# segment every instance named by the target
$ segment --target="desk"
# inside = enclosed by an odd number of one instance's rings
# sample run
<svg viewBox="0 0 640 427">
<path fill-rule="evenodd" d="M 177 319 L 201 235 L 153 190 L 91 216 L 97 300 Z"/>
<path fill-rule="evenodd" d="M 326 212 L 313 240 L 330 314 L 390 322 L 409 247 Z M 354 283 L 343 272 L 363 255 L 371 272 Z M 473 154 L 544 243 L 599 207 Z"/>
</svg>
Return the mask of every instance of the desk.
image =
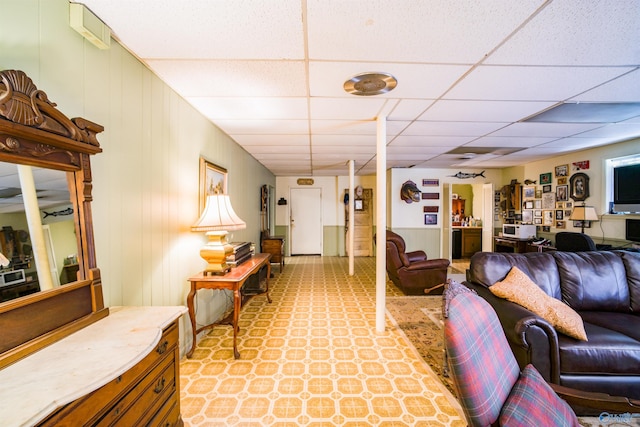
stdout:
<svg viewBox="0 0 640 427">
<path fill-rule="evenodd" d="M 271 303 L 271 299 L 268 292 L 268 284 L 271 270 L 270 259 L 271 255 L 264 253 L 258 253 L 240 265 L 223 275 L 205 275 L 201 272 L 194 276 L 188 279 L 191 283 L 191 289 L 188 295 L 187 300 L 188 311 L 191 323 L 192 331 L 192 346 L 186 356 L 190 358 L 195 350 L 197 334 L 202 331 L 218 324 L 229 324 L 233 327 L 233 347 L 235 359 L 239 359 L 240 355 L 237 349 L 237 344 L 238 322 L 240 310 L 242 306 L 242 287 L 249 277 L 254 274 L 258 273 L 262 266 L 267 266 L 266 285 L 265 290 L 257 293 L 266 293 L 268 302 Z M 222 320 L 196 329 L 196 322 L 194 304 L 194 297 L 199 289 L 227 289 L 233 291 L 233 299 L 234 307 L 232 315 L 232 322 L 230 323 L 228 317 Z"/>
<path fill-rule="evenodd" d="M 503 237 L 494 237 L 494 252 L 500 252 L 523 253 L 527 252 L 527 247 L 528 241 L 511 238 Z"/>
</svg>

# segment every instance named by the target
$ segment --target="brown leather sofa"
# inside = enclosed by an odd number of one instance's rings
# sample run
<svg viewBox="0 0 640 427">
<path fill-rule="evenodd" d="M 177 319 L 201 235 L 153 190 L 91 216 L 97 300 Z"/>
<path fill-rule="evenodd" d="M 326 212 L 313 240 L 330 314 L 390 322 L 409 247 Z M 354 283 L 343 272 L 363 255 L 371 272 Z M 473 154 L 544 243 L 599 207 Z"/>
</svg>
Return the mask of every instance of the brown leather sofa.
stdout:
<svg viewBox="0 0 640 427">
<path fill-rule="evenodd" d="M 575 389 L 640 399 L 640 253 L 621 251 L 557 252 L 514 254 L 478 252 L 471 259 L 470 267 L 465 285 L 473 289 L 490 303 L 498 315 L 512 350 L 521 368 L 531 362 L 547 381 Z M 503 279 L 515 265 L 525 273 L 548 295 L 561 300 L 575 310 L 582 318 L 588 341 L 581 341 L 558 332 L 545 320 L 519 305 L 494 296 L 488 287 Z"/>
<path fill-rule="evenodd" d="M 399 235 L 391 231 L 386 230 L 386 270 L 389 277 L 400 290 L 407 295 L 443 294 L 443 286 L 437 286 L 445 283 L 447 278 L 447 269 L 450 263 L 448 259 L 436 259 L 428 260 L 425 252 L 421 250 L 406 252 L 406 247 L 404 239 Z"/>
</svg>

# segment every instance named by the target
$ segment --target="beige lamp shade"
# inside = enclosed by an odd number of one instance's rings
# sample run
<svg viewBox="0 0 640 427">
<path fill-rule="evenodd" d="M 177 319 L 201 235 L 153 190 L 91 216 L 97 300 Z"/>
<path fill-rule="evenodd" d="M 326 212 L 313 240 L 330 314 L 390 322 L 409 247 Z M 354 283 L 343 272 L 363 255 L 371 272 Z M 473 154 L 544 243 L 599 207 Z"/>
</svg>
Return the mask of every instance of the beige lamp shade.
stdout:
<svg viewBox="0 0 640 427">
<path fill-rule="evenodd" d="M 216 194 L 207 197 L 204 211 L 198 220 L 192 227 L 192 231 L 205 231 L 209 240 L 200 250 L 201 257 L 208 263 L 204 271 L 205 274 L 223 274 L 230 270 L 230 266 L 226 263 L 227 257 L 233 253 L 233 247 L 227 242 L 226 238 L 229 230 L 237 230 L 246 228 L 246 223 L 237 216 L 232 207 L 228 195 Z"/>
<path fill-rule="evenodd" d="M 587 220 L 588 221 L 595 221 L 599 220 L 598 216 L 594 207 L 590 206 L 576 206 L 573 210 L 570 216 L 569 220 L 583 221 Z"/>
</svg>

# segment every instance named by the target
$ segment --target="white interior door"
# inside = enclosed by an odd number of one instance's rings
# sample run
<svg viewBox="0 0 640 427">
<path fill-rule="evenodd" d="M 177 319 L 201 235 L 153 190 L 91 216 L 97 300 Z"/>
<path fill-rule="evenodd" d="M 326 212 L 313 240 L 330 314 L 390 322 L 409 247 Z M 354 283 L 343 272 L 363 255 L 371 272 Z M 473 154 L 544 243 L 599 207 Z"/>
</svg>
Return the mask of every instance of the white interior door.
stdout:
<svg viewBox="0 0 640 427">
<path fill-rule="evenodd" d="M 289 213 L 290 215 L 290 235 L 291 255 L 322 255 L 322 239 L 323 233 L 321 188 L 296 188 L 291 190 L 290 195 L 291 204 Z"/>
</svg>

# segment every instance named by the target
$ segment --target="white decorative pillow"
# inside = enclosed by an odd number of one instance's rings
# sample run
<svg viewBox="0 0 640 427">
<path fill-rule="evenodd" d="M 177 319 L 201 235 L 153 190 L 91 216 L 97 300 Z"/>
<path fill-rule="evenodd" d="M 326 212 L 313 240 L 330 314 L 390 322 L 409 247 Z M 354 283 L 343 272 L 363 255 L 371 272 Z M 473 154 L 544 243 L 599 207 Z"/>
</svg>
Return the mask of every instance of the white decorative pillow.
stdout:
<svg viewBox="0 0 640 427">
<path fill-rule="evenodd" d="M 582 319 L 579 314 L 563 302 L 548 295 L 523 272 L 514 266 L 503 280 L 496 283 L 488 288 L 494 295 L 508 300 L 524 307 L 546 320 L 559 332 L 580 340 L 587 341 L 587 337 Z"/>
</svg>

